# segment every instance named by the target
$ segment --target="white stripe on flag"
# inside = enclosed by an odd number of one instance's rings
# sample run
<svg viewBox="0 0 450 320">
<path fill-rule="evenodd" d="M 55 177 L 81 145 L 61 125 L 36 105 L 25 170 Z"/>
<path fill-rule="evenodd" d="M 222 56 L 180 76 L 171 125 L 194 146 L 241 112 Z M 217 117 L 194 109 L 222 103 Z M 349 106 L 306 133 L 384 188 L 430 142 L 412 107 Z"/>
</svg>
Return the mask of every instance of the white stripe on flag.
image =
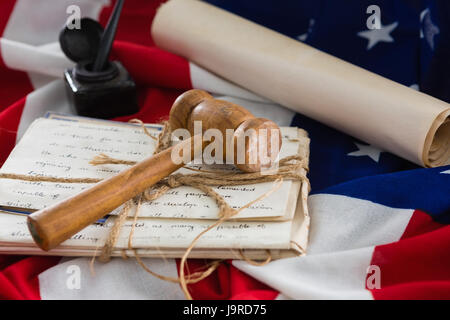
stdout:
<svg viewBox="0 0 450 320">
<path fill-rule="evenodd" d="M 234 265 L 251 276 L 265 283 L 280 292 L 280 299 L 371 299 L 372 297 L 369 291 L 365 290 L 365 283 L 367 268 L 370 264 L 373 247 L 362 248 L 362 249 L 325 254 L 314 255 L 297 258 L 292 258 L 274 261 L 263 267 L 256 267 L 241 261 L 233 261 Z"/>
<path fill-rule="evenodd" d="M 137 263 L 135 259 L 124 260 L 120 258 L 114 258 L 108 263 L 95 262 L 95 274 L 92 276 L 89 266 L 90 258 L 78 258 L 63 262 L 47 270 L 39 275 L 40 294 L 42 299 L 87 299 L 169 299 L 184 299 L 184 295 L 178 284 L 158 279 L 145 271 Z M 143 259 L 144 263 L 153 271 L 166 276 L 177 277 L 176 261 L 172 259 L 165 260 L 161 259 Z"/>
<path fill-rule="evenodd" d="M 323 194 L 316 194 L 309 197 L 308 202 L 311 218 L 310 241 L 308 252 L 310 254 L 333 252 L 360 248 L 385 244 L 398 241 L 404 232 L 413 214 L 414 210 L 410 209 L 397 209 L 382 205 L 369 201 L 341 195 Z"/>
<path fill-rule="evenodd" d="M 1 47 L 1 53 L 6 66 L 12 69 L 27 72 L 32 72 L 54 77 L 62 78 L 64 70 L 75 65 L 67 58 L 66 58 L 60 49 L 54 50 L 49 50 L 47 46 L 42 47 L 34 46 L 23 43 L 2 38 L 0 43 Z"/>
<path fill-rule="evenodd" d="M 232 96 L 214 96 L 218 99 L 225 100 L 239 105 L 244 107 L 252 113 L 256 117 L 260 117 L 269 119 L 273 121 L 280 126 L 290 126 L 293 118 L 296 113 L 275 103 L 266 103 L 249 100 Z"/>
<path fill-rule="evenodd" d="M 259 96 L 214 74 L 191 62 L 189 62 L 190 73 L 191 81 L 193 88 L 205 90 L 211 92 L 216 98 L 232 102 L 240 105 L 246 108 L 257 117 L 263 117 L 271 120 L 275 122 L 280 126 L 288 126 L 290 125 L 295 114 L 296 113 L 278 104 L 274 103 L 267 99 Z"/>
<path fill-rule="evenodd" d="M 27 95 L 25 105 L 21 117 L 16 138 L 16 142 L 18 142 L 29 126 L 35 119 L 44 115 L 48 111 L 60 113 L 70 114 L 71 112 L 65 90 L 63 80 L 59 79 L 52 82 L 38 89 Z"/>
<path fill-rule="evenodd" d="M 64 69 L 60 68 L 59 67 L 58 74 L 54 76 L 50 76 L 40 73 L 32 72 L 28 72 L 29 78 L 34 88 L 37 89 L 53 81 L 57 78 L 62 78 L 62 73 Z M 66 62 L 62 64 L 62 67 L 65 68 L 67 63 L 68 67 L 74 65 L 69 61 L 67 60 L 61 50 L 60 46 L 58 42 L 54 42 L 48 44 L 39 46 L 40 51 L 52 53 L 65 58 Z"/>
<path fill-rule="evenodd" d="M 311 216 L 310 242 L 307 255 L 302 257 L 274 261 L 263 267 L 255 267 L 241 261 L 233 261 L 234 265 L 248 274 L 272 287 L 280 292 L 280 299 L 289 297 L 296 299 L 362 299 L 371 298 L 369 291 L 365 290 L 367 271 L 371 261 L 374 247 L 383 244 L 398 241 L 404 232 L 414 211 L 407 209 L 396 209 L 365 200 L 340 195 L 322 194 L 309 196 L 309 208 Z"/>
<path fill-rule="evenodd" d="M 238 97 L 249 100 L 253 101 L 264 102 L 270 102 L 270 101 L 255 94 L 243 88 L 220 77 L 214 74 L 199 66 L 192 62 L 189 62 L 189 67 L 191 82 L 193 88 L 205 90 L 212 93 L 219 95 Z"/>
</svg>

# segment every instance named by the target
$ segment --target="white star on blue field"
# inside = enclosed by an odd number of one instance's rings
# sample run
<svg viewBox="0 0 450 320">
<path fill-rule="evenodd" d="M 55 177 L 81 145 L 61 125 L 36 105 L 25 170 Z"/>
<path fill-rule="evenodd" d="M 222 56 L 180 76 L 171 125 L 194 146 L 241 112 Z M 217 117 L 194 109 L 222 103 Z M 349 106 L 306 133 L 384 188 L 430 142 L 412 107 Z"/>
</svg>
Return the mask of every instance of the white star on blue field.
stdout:
<svg viewBox="0 0 450 320">
<path fill-rule="evenodd" d="M 360 150 L 356 151 L 346 154 L 349 156 L 366 156 L 370 157 L 373 160 L 378 163 L 379 161 L 380 155 L 383 151 L 377 148 L 370 145 L 365 145 L 355 142 L 354 143 L 359 149 Z"/>
<path fill-rule="evenodd" d="M 358 36 L 361 37 L 368 39 L 369 41 L 368 40 L 367 50 L 371 50 L 374 47 L 380 42 L 394 42 L 394 40 L 390 34 L 398 25 L 398 21 L 393 23 L 386 26 L 381 25 L 380 29 L 375 29 L 362 31 L 357 33 Z"/>
</svg>

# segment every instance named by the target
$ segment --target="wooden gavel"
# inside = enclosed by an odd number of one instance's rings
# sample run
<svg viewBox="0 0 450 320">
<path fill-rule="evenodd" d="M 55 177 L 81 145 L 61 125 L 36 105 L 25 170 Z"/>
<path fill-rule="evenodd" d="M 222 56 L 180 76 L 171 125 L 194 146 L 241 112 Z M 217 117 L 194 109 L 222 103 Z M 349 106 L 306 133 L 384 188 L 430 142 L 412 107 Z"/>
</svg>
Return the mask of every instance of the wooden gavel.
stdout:
<svg viewBox="0 0 450 320">
<path fill-rule="evenodd" d="M 144 160 L 112 177 L 102 181 L 76 195 L 51 206 L 35 212 L 28 216 L 28 228 L 36 244 L 44 250 L 50 250 L 115 209 L 127 201 L 138 195 L 184 165 L 184 163 L 174 163 L 172 156 L 173 146 Z M 250 160 L 255 151 L 255 146 L 265 146 L 268 158 L 273 159 L 277 156 L 281 145 L 281 136 L 278 126 L 270 120 L 255 117 L 243 107 L 229 102 L 215 99 L 206 92 L 199 90 L 190 90 L 179 96 L 171 107 L 169 122 L 172 130 L 180 128 L 187 128 L 191 134 L 191 138 L 181 141 L 190 151 L 190 160 L 199 155 L 208 142 L 194 143 L 194 121 L 201 121 L 203 133 L 210 128 L 218 129 L 226 137 L 226 129 L 234 129 L 234 160 L 238 156 L 236 151 L 238 139 L 244 139 L 245 162 L 235 164 L 241 170 L 247 172 L 255 172 L 260 171 L 263 165 L 258 157 L 255 162 Z M 243 136 L 250 128 L 258 132 L 262 129 L 266 129 L 268 133 L 262 139 L 260 134 Z M 273 148 L 271 130 L 278 130 L 278 148 Z M 224 148 L 224 156 L 228 149 Z M 183 145 L 178 150 L 183 150 Z"/>
</svg>

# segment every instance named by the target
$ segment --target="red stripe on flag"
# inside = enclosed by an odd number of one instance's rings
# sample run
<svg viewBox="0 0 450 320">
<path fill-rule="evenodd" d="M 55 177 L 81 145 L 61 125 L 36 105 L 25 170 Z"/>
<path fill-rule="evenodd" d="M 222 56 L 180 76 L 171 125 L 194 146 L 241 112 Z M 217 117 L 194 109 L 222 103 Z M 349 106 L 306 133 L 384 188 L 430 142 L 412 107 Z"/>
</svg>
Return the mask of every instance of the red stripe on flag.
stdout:
<svg viewBox="0 0 450 320">
<path fill-rule="evenodd" d="M 397 242 L 375 247 L 371 264 L 379 267 L 381 284 L 380 289 L 369 289 L 375 299 L 450 299 L 450 226 L 434 222 L 426 213 L 416 210 L 413 215 L 401 239 Z"/>
<path fill-rule="evenodd" d="M 140 107 L 140 111 L 137 113 L 132 115 L 116 118 L 113 120 L 122 121 L 127 121 L 134 118 L 139 119 L 146 123 L 160 123 L 163 119 L 168 119 L 169 111 L 175 99 L 184 91 L 180 90 L 160 89 L 143 87 L 138 89 L 138 103 Z"/>
<path fill-rule="evenodd" d="M 270 288 L 266 285 L 256 280 L 234 267 L 229 260 L 222 263 L 210 276 L 197 283 L 188 286 L 190 292 L 194 300 L 222 300 L 226 299 L 235 300 L 272 300 L 277 297 L 278 292 Z M 206 269 L 210 261 L 206 260 L 196 260 L 192 259 L 188 261 L 186 270 L 188 270 L 192 273 Z M 180 268 L 179 260 L 177 260 L 177 268 Z"/>
<path fill-rule="evenodd" d="M 147 47 L 127 42 L 115 41 L 113 51 L 111 58 L 115 60 L 119 60 L 126 68 L 138 85 L 148 85 L 153 86 L 187 90 L 192 88 L 190 77 L 189 64 L 187 60 L 183 58 L 155 47 Z"/>
<path fill-rule="evenodd" d="M 30 299 L 35 300 L 40 299 L 38 274 L 57 264 L 60 258 L 58 257 L 23 257 L 0 255 L 0 299 Z"/>
<path fill-rule="evenodd" d="M 431 216 L 419 210 L 415 210 L 401 238 L 401 240 L 425 234 L 432 231 L 437 230 L 443 227 L 443 225 L 439 223 L 434 221 Z"/>
<path fill-rule="evenodd" d="M 417 282 L 401 283 L 371 292 L 376 300 L 397 300 L 401 299 L 416 300 L 446 300 L 450 299 L 450 281 L 426 281 L 422 282 Z"/>
</svg>

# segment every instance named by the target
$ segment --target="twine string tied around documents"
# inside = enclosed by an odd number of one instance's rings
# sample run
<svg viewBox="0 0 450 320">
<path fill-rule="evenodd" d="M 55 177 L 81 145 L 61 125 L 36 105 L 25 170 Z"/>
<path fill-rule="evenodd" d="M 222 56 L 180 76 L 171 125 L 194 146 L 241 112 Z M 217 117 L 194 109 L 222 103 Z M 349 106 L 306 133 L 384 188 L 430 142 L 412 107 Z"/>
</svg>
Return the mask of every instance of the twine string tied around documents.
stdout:
<svg viewBox="0 0 450 320">
<path fill-rule="evenodd" d="M 219 265 L 220 261 L 213 261 L 206 270 L 185 275 L 186 261 L 190 253 L 198 241 L 204 234 L 220 225 L 255 203 L 267 197 L 279 188 L 284 179 L 300 181 L 309 184 L 309 179 L 305 176 L 308 169 L 306 160 L 298 155 L 292 155 L 279 160 L 276 172 L 270 174 L 258 172 L 250 173 L 230 171 L 209 171 L 185 167 L 185 168 L 196 172 L 191 174 L 175 173 L 165 178 L 135 198 L 125 203 L 114 223 L 109 233 L 98 260 L 105 262 L 109 261 L 123 225 L 129 215 L 130 210 L 135 206 L 134 222 L 129 235 L 128 248 L 133 254 L 140 266 L 149 273 L 163 280 L 180 283 L 183 291 L 188 299 L 192 299 L 187 287 L 188 284 L 195 283 L 209 276 Z M 219 219 L 197 235 L 187 248 L 181 260 L 180 267 L 180 276 L 176 278 L 160 275 L 152 271 L 144 264 L 137 251 L 132 244 L 132 239 L 141 203 L 145 201 L 153 201 L 172 189 L 181 186 L 189 186 L 199 189 L 215 201 L 219 209 Z M 238 209 L 232 208 L 222 196 L 215 191 L 213 187 L 264 183 L 265 182 L 274 182 L 275 184 L 270 190 Z M 2 173 L 0 178 L 32 181 L 74 183 L 96 183 L 102 179 L 84 178 L 62 178 Z M 169 123 L 165 121 L 162 131 L 157 138 L 150 134 L 143 122 L 134 118 L 131 123 L 140 124 L 145 134 L 155 140 L 157 144 L 153 154 L 158 153 L 170 147 L 171 143 L 171 132 Z M 133 165 L 137 162 L 133 161 L 112 158 L 105 154 L 99 154 L 89 163 L 93 165 L 114 164 Z M 238 250 L 242 259 L 253 265 L 264 265 L 271 261 L 270 251 L 267 250 L 268 255 L 266 260 L 262 262 L 257 262 L 247 259 L 242 250 Z M 128 258 L 124 249 L 121 257 Z"/>
<path fill-rule="evenodd" d="M 192 299 L 186 284 L 198 282 L 213 272 L 219 264 L 213 263 L 209 268 L 202 272 L 185 276 L 185 267 L 187 258 L 197 242 L 203 235 L 257 202 L 268 196 L 279 188 L 284 179 L 290 179 L 305 182 L 309 185 L 309 181 L 304 173 L 300 169 L 308 170 L 306 161 L 298 155 L 294 155 L 283 158 L 279 161 L 276 173 L 272 174 L 264 174 L 260 172 L 251 173 L 219 171 L 207 171 L 189 168 L 198 173 L 188 174 L 175 173 L 162 180 L 154 186 L 148 189 L 138 197 L 132 228 L 129 237 L 128 248 L 132 250 L 139 264 L 148 272 L 165 280 L 179 282 L 187 298 Z M 144 265 L 137 252 L 132 245 L 132 238 L 141 202 L 155 200 L 173 188 L 179 187 L 184 185 L 193 187 L 202 191 L 216 202 L 219 208 L 219 219 L 197 235 L 188 247 L 181 260 L 180 267 L 180 276 L 176 279 L 170 279 L 156 274 Z M 267 192 L 238 209 L 231 208 L 224 198 L 213 189 L 214 186 L 229 186 L 260 183 L 265 182 L 276 182 L 275 186 Z M 104 262 L 109 260 L 122 226 L 128 216 L 132 200 L 125 205 L 110 232 L 99 259 Z M 154 154 L 167 149 L 170 145 L 171 131 L 168 122 L 164 122 L 164 128 L 157 139 L 149 133 L 144 124 L 139 120 L 134 119 L 132 123 L 139 123 L 147 135 L 158 142 Z M 133 165 L 133 162 L 126 161 L 112 158 L 104 154 L 100 154 L 91 161 L 91 165 L 114 164 L 126 164 Z M 240 249 L 241 258 L 253 265 L 264 265 L 271 261 L 270 250 L 265 261 L 257 262 L 247 259 Z"/>
</svg>

